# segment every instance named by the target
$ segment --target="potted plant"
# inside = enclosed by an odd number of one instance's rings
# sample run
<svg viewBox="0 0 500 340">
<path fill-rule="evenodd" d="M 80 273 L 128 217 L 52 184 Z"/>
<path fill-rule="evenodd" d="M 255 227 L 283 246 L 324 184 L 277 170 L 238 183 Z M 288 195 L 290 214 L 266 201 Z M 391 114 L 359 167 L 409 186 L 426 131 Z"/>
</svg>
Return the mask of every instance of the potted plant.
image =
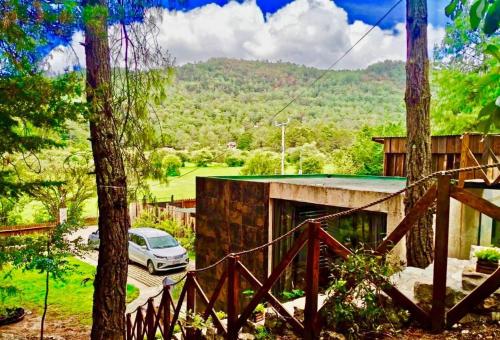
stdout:
<svg viewBox="0 0 500 340">
<path fill-rule="evenodd" d="M 476 270 L 478 272 L 486 274 L 491 274 L 498 268 L 498 264 L 500 257 L 500 251 L 494 248 L 486 248 L 476 252 L 475 255 L 477 257 Z"/>
<path fill-rule="evenodd" d="M 265 319 L 265 315 L 266 309 L 264 305 L 265 304 L 259 303 L 254 310 L 252 314 L 252 321 L 255 323 L 263 321 Z"/>
</svg>

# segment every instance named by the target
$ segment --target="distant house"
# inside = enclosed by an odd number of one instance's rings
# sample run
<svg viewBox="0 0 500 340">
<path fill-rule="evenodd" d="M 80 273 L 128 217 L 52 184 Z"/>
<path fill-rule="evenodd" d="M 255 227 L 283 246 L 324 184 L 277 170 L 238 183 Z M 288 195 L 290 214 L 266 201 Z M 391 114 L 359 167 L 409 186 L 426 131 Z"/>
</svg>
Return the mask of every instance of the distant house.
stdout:
<svg viewBox="0 0 500 340">
<path fill-rule="evenodd" d="M 227 148 L 230 149 L 236 149 L 237 147 L 237 143 L 233 141 L 227 143 Z"/>
</svg>

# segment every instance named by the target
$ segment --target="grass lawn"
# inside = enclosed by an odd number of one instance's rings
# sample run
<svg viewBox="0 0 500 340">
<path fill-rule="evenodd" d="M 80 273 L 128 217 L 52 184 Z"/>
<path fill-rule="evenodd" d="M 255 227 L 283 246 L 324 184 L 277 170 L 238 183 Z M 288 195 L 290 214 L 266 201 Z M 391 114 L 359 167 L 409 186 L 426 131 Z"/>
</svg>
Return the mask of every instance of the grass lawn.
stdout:
<svg viewBox="0 0 500 340">
<path fill-rule="evenodd" d="M 195 185 L 196 181 L 196 177 L 213 176 L 235 176 L 240 175 L 241 167 L 229 167 L 219 164 L 206 167 L 198 168 L 194 166 L 188 166 L 181 169 L 181 176 L 177 177 L 171 177 L 168 184 L 159 183 L 158 181 L 149 181 L 151 191 L 153 196 L 156 196 L 157 201 L 161 201 L 170 200 L 172 194 L 175 199 L 195 198 L 195 194 L 196 190 Z"/>
<path fill-rule="evenodd" d="M 169 182 L 167 184 L 152 180 L 148 181 L 152 195 L 159 201 L 169 201 L 174 194 L 174 200 L 182 199 L 195 198 L 196 189 L 195 185 L 196 181 L 196 177 L 213 176 L 236 176 L 240 175 L 241 167 L 229 167 L 224 164 L 215 163 L 205 167 L 198 168 L 192 164 L 188 163 L 186 167 L 181 168 L 181 176 L 173 177 L 169 178 Z M 41 202 L 33 201 L 26 205 L 22 213 L 22 219 L 23 223 L 33 223 L 36 211 L 42 208 Z M 83 217 L 93 217 L 97 216 L 97 198 L 91 198 L 85 203 Z M 288 166 L 286 169 L 286 174 L 296 174 L 296 170 L 294 166 Z M 329 168 L 325 167 L 325 173 L 328 173 Z"/>
<path fill-rule="evenodd" d="M 75 316 L 80 320 L 82 324 L 91 324 L 92 316 L 93 281 L 91 280 L 85 284 L 81 282 L 87 278 L 93 278 L 95 273 L 96 268 L 75 258 L 71 258 L 70 261 L 78 266 L 74 272 L 65 277 L 65 281 L 55 281 L 51 279 L 49 287 L 49 317 L 63 318 L 67 316 Z M 14 270 L 12 278 L 5 278 L 6 269 L 0 272 L 0 285 L 13 285 L 21 291 L 16 296 L 8 297 L 5 302 L 7 306 L 21 306 L 28 309 L 34 310 L 41 315 L 43 308 L 45 285 L 45 274 L 41 274 L 33 271 L 28 271 Z M 127 302 L 130 302 L 139 296 L 139 291 L 135 286 L 127 285 Z"/>
</svg>

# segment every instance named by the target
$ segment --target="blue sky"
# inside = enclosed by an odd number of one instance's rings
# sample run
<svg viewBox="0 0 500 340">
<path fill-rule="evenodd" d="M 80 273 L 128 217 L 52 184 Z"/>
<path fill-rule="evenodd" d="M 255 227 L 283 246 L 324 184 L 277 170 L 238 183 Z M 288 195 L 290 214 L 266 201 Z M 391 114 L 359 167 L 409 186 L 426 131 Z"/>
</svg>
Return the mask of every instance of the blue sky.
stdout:
<svg viewBox="0 0 500 340">
<path fill-rule="evenodd" d="M 394 4 L 397 0 L 366 0 L 362 1 L 346 0 L 273 0 L 237 1 L 178 0 L 176 8 L 164 9 L 161 20 L 157 23 L 158 29 L 158 43 L 172 55 L 177 65 L 196 62 L 200 62 L 219 57 L 253 60 L 284 61 L 321 68 L 326 68 L 349 48 Z M 406 51 L 405 10 L 405 2 L 402 2 L 380 26 L 376 28 L 338 65 L 337 69 L 353 69 L 364 68 L 371 64 L 386 60 L 405 60 Z M 444 15 L 444 8 L 448 0 L 428 0 L 430 24 L 428 28 L 429 51 L 443 39 L 446 19 Z M 80 43 L 83 39 L 82 33 L 78 32 L 72 37 L 72 48 L 61 48 L 52 55 L 51 64 L 53 69 L 69 67 L 77 63 L 83 66 L 84 59 L 83 48 Z M 69 56 L 76 54 L 77 60 L 68 60 Z"/>
<path fill-rule="evenodd" d="M 385 12 L 389 8 L 397 1 L 395 0 L 335 0 L 334 2 L 340 7 L 347 11 L 351 23 L 355 20 L 361 20 L 369 24 L 374 24 Z M 443 26 L 446 22 L 446 18 L 444 14 L 444 9 L 450 0 L 428 0 L 429 22 L 436 26 Z M 382 28 L 392 28 L 396 23 L 405 21 L 405 1 L 395 9 L 384 21 L 381 25 Z M 200 7 L 210 3 L 214 3 L 222 6 L 228 3 L 228 0 L 218 0 L 214 1 L 204 0 L 183 0 L 178 3 L 176 8 L 188 11 L 194 8 Z M 274 13 L 281 8 L 293 0 L 257 0 L 257 4 L 263 13 Z"/>
</svg>

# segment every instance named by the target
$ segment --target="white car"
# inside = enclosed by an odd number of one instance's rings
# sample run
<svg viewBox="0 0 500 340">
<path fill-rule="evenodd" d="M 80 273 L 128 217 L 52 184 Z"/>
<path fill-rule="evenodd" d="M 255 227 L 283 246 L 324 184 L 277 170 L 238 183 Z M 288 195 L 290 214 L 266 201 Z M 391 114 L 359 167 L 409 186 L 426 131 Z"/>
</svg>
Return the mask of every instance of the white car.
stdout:
<svg viewBox="0 0 500 340">
<path fill-rule="evenodd" d="M 154 274 L 158 271 L 163 271 L 183 268 L 186 268 L 189 262 L 189 258 L 186 249 L 179 245 L 176 239 L 168 233 L 164 231 L 152 228 L 145 228 L 133 228 L 129 230 L 129 261 L 137 263 L 146 266 L 150 274 Z M 89 235 L 88 244 L 96 249 L 99 247 L 99 233 L 97 231 Z"/>
<path fill-rule="evenodd" d="M 152 228 L 134 228 L 129 230 L 129 257 L 130 261 L 141 264 L 146 266 L 150 274 L 153 274 L 157 271 L 162 271 L 174 269 L 186 268 L 189 262 L 189 258 L 186 249 L 180 245 L 174 237 L 164 231 Z"/>
</svg>

